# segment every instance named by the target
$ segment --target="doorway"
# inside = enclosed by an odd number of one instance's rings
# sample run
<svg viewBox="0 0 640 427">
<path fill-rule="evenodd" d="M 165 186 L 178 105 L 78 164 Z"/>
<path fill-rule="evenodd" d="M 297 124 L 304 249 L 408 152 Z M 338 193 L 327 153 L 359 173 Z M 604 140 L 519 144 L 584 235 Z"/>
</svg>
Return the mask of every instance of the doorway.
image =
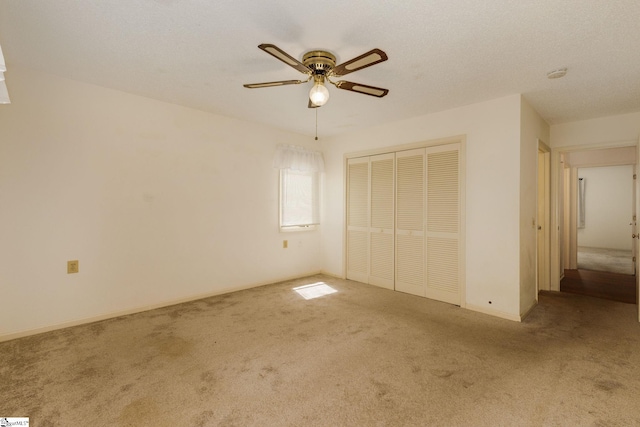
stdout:
<svg viewBox="0 0 640 427">
<path fill-rule="evenodd" d="M 563 177 L 563 231 L 564 242 L 562 246 L 564 275 L 560 283 L 560 291 L 577 293 L 629 303 L 636 303 L 637 296 L 635 262 L 636 231 L 635 226 L 635 146 L 604 149 L 566 152 L 561 155 L 563 171 L 559 176 Z"/>
<path fill-rule="evenodd" d="M 578 168 L 578 185 L 577 194 L 578 198 L 577 245 L 577 269 L 600 271 L 630 275 L 636 274 L 633 259 L 633 241 L 631 236 L 635 234 L 633 221 L 634 211 L 634 165 L 609 166 Z"/>
</svg>

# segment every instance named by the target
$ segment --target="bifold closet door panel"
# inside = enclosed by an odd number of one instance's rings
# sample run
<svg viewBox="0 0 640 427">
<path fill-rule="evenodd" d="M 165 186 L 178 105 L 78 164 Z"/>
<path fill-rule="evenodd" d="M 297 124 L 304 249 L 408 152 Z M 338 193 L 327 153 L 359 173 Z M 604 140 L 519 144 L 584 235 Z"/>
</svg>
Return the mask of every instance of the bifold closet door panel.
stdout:
<svg viewBox="0 0 640 427">
<path fill-rule="evenodd" d="M 426 149 L 426 175 L 427 189 L 426 205 L 427 217 L 426 243 L 427 252 L 426 261 L 427 269 L 426 297 L 458 305 L 461 301 L 460 258 L 460 196 L 460 144 L 450 144 L 444 146 L 430 147 Z"/>
<path fill-rule="evenodd" d="M 369 283 L 389 289 L 394 289 L 394 199 L 395 153 L 370 156 L 370 198 L 371 211 L 370 218 L 370 260 Z"/>
<path fill-rule="evenodd" d="M 426 279 L 425 274 L 425 236 L 424 232 L 425 212 L 425 149 L 416 149 L 396 153 L 396 256 L 395 289 L 402 292 L 425 296 Z"/>
<path fill-rule="evenodd" d="M 369 158 L 363 158 L 349 159 L 347 166 L 347 259 L 347 278 L 368 284 L 369 268 L 369 235 L 370 207 L 369 182 Z"/>
</svg>

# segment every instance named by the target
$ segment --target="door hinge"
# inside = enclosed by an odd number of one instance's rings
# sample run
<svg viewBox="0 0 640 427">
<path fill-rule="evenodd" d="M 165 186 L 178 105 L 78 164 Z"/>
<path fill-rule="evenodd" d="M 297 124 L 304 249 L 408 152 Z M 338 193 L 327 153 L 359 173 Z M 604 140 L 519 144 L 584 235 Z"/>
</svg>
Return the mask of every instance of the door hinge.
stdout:
<svg viewBox="0 0 640 427">
<path fill-rule="evenodd" d="M 637 174 L 633 174 L 633 179 L 635 180 L 637 178 Z"/>
<path fill-rule="evenodd" d="M 633 257 L 633 262 L 636 262 L 636 257 Z"/>
</svg>

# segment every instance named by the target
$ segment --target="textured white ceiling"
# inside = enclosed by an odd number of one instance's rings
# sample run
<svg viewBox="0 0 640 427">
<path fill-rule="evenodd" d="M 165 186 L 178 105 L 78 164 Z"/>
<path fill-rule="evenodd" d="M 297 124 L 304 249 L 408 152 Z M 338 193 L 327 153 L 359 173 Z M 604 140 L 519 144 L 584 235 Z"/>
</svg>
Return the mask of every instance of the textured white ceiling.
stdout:
<svg viewBox="0 0 640 427">
<path fill-rule="evenodd" d="M 301 78 L 301 74 L 257 48 L 259 43 L 273 43 L 300 60 L 307 50 L 318 49 L 330 50 L 341 63 L 376 47 L 386 51 L 390 60 L 349 75 L 344 79 L 390 89 L 389 96 L 379 99 L 330 87 L 331 100 L 319 110 L 320 135 L 333 135 L 380 123 L 443 110 L 521 92 L 550 124 L 640 110 L 640 0 L 500 0 L 306 1 L 276 0 L 260 2 L 252 0 L 0 0 L 0 41 L 8 64 L 7 85 L 11 91 L 11 64 L 15 64 L 98 85 L 310 135 L 315 131 L 315 111 L 307 108 L 307 94 L 312 84 L 258 89 L 244 89 L 241 84 Z M 567 66 L 568 76 L 557 80 L 546 79 L 546 72 Z"/>
</svg>

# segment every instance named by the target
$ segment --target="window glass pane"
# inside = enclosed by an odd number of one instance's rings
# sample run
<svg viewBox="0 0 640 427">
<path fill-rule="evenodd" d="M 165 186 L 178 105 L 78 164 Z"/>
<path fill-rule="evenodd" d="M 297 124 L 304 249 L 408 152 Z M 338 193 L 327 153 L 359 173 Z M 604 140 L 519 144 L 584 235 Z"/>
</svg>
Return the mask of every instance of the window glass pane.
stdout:
<svg viewBox="0 0 640 427">
<path fill-rule="evenodd" d="M 281 170 L 281 227 L 300 226 L 305 226 L 314 225 L 319 223 L 318 182 L 318 173 L 287 170 Z"/>
</svg>

